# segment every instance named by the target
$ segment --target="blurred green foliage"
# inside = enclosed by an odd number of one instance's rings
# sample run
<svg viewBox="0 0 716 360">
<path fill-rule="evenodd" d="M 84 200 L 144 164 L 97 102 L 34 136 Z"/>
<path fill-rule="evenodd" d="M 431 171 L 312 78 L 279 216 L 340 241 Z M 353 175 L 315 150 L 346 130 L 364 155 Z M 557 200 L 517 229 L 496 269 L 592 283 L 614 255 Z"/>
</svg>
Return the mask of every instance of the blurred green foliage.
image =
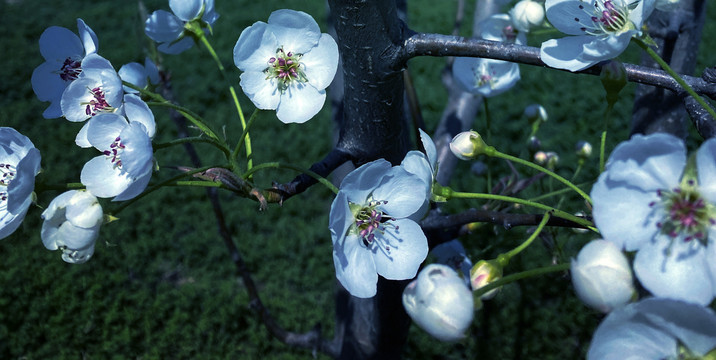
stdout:
<svg viewBox="0 0 716 360">
<path fill-rule="evenodd" d="M 45 250 L 39 236 L 41 210 L 58 192 L 42 192 L 19 231 L 0 242 L 4 260 L 0 265 L 0 359 L 241 358 L 293 359 L 310 357 L 310 351 L 291 349 L 271 337 L 249 307 L 248 297 L 216 229 L 216 224 L 204 189 L 161 189 L 118 215 L 121 220 L 104 226 L 93 258 L 85 265 L 64 264 L 59 253 Z M 144 59 L 147 42 L 135 1 L 72 1 L 6 0 L 0 3 L 2 64 L 5 75 L 0 83 L 0 125 L 12 127 L 31 138 L 42 154 L 43 175 L 57 182 L 78 182 L 81 166 L 97 152 L 92 149 L 78 149 L 73 138 L 82 125 L 40 116 L 47 104 L 37 101 L 29 81 L 33 69 L 42 62 L 37 41 L 46 27 L 57 24 L 76 32 L 75 18 L 82 18 L 99 36 L 99 52 L 116 66 Z M 321 322 L 326 336 L 332 336 L 334 277 L 327 217 L 333 194 L 319 185 L 302 194 L 261 214 L 256 203 L 221 192 L 226 219 L 269 310 L 288 330 L 304 332 Z M 567 274 L 553 274 L 506 286 L 496 298 L 484 304 L 467 339 L 455 344 L 440 344 L 413 325 L 405 354 L 407 359 L 516 358 L 562 359 L 582 357 L 601 315 L 586 308 L 574 297 Z M 576 166 L 573 144 L 584 139 L 597 147 L 605 105 L 599 78 L 521 65 L 522 81 L 510 92 L 489 100 L 493 145 L 504 152 L 527 157 L 525 142 L 530 129 L 521 111 L 529 104 L 541 103 L 551 118 L 538 132 L 545 149 L 560 153 L 559 173 L 570 178 Z M 200 114 L 233 140 L 242 132 L 223 80 L 206 52 L 196 47 L 178 56 L 162 56 L 178 102 Z M 329 106 L 304 125 L 285 125 L 267 116 L 253 126 L 254 163 L 277 160 L 307 167 L 330 150 L 332 136 Z M 266 21 L 271 11 L 287 6 L 313 14 L 325 31 L 326 4 L 322 1 L 217 1 L 219 17 L 210 39 L 238 88 L 238 71 L 233 65 L 232 50 L 240 31 L 256 21 Z M 539 242 L 515 259 L 505 271 L 509 272 L 566 261 L 590 238 L 565 229 L 550 229 Z M 417 58 L 409 63 L 429 130 L 438 123 L 447 94 L 439 84 L 444 58 Z M 526 239 L 528 228 L 505 229 L 486 224 L 463 239 L 473 260 L 493 257 Z M 409 24 L 417 31 L 447 33 L 452 30 L 456 1 L 438 3 L 421 0 L 409 2 Z M 627 137 L 634 85 L 627 86 L 613 113 L 608 149 Z M 165 179 L 177 173 L 172 167 L 191 165 L 183 149 L 177 147 L 159 151 L 156 156 L 160 169 L 153 179 Z M 486 191 L 486 178 L 472 175 L 467 161 L 459 165 L 452 186 L 463 191 Z M 157 142 L 174 139 L 177 133 L 165 109 L 154 109 L 158 125 Z M 297 174 L 290 171 L 271 170 L 256 174 L 257 183 L 268 186 L 272 180 L 287 182 Z M 560 187 L 544 179 L 520 195 L 530 198 Z M 592 182 L 597 174 L 597 156 L 593 156 L 575 182 Z M 707 20 L 702 49 L 714 49 L 715 22 Z M 501 161 L 487 159 L 495 183 L 509 171 Z M 197 145 L 205 165 L 222 159 L 209 146 Z M 696 72 L 716 63 L 715 54 L 702 50 Z M 453 211 L 481 205 L 473 201 L 457 200 L 445 206 Z M 568 195 L 563 208 L 571 211 L 585 207 L 576 197 Z M 146 0 L 147 10 L 168 9 L 166 1 Z M 557 34 L 549 33 L 529 38 L 532 45 Z M 631 63 L 639 59 L 633 48 L 622 57 Z M 240 94 L 246 116 L 254 109 L 250 102 Z M 479 114 L 474 127 L 484 132 L 485 118 Z M 461 34 L 469 35 L 470 19 L 468 15 Z M 535 175 L 528 170 L 518 169 L 523 176 Z M 117 205 L 104 200 L 105 210 Z M 556 205 L 558 197 L 547 201 Z"/>
</svg>

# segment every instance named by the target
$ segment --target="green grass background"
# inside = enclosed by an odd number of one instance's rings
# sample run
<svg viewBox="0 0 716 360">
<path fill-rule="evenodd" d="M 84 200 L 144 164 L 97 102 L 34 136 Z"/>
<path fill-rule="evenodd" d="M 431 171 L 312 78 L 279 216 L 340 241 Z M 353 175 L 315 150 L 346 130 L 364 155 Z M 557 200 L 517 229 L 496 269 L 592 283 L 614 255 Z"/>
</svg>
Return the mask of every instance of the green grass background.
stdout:
<svg viewBox="0 0 716 360">
<path fill-rule="evenodd" d="M 162 189 L 119 214 L 120 220 L 103 227 L 94 257 L 84 265 L 65 264 L 58 253 L 45 250 L 39 237 L 40 214 L 57 192 L 39 193 L 38 206 L 31 208 L 21 229 L 0 243 L 0 359 L 259 359 L 299 359 L 312 357 L 310 351 L 289 348 L 271 337 L 249 307 L 248 296 L 217 233 L 215 220 L 203 189 Z M 98 153 L 74 146 L 74 136 L 82 125 L 40 116 L 47 104 L 37 101 L 30 84 L 32 70 L 42 62 L 37 41 L 44 29 L 53 24 L 76 31 L 76 17 L 84 20 L 99 36 L 99 53 L 118 67 L 130 61 L 143 61 L 146 41 L 134 1 L 70 1 L 6 0 L 0 3 L 0 66 L 5 74 L 0 81 L 0 125 L 12 127 L 31 138 L 41 152 L 44 175 L 56 182 L 77 182 L 82 164 Z M 292 331 L 304 332 L 321 322 L 326 336 L 332 336 L 334 277 L 327 217 L 333 194 L 319 185 L 267 212 L 258 212 L 256 203 L 223 192 L 221 196 L 229 225 L 266 304 L 281 325 Z M 453 344 L 442 344 L 413 325 L 404 356 L 409 359 L 519 358 L 560 359 L 582 357 L 601 315 L 583 306 L 574 296 L 567 274 L 555 274 L 508 285 L 479 312 L 466 340 Z M 562 159 L 557 171 L 569 178 L 577 165 L 572 149 L 578 140 L 587 140 L 597 147 L 604 107 L 599 79 L 521 65 L 522 80 L 512 91 L 490 100 L 493 145 L 504 152 L 525 156 L 524 142 L 530 129 L 521 111 L 532 102 L 544 105 L 551 117 L 538 133 L 546 150 L 557 151 Z M 163 55 L 178 102 L 202 115 L 233 140 L 241 130 L 226 87 L 208 54 L 196 47 L 178 56 Z M 278 160 L 308 167 L 330 150 L 332 135 L 329 107 L 304 125 L 285 125 L 268 116 L 252 127 L 255 163 Z M 256 21 L 265 21 L 274 9 L 291 8 L 311 13 L 324 28 L 326 8 L 324 1 L 217 1 L 219 15 L 211 41 L 238 86 L 239 71 L 233 66 L 232 49 L 241 31 Z M 549 235 L 512 261 L 506 273 L 568 260 L 592 236 L 551 229 Z M 438 81 L 445 59 L 417 58 L 409 62 L 429 131 L 435 128 L 447 95 Z M 504 229 L 487 224 L 463 239 L 473 260 L 493 257 L 526 239 L 528 228 Z M 450 33 L 457 1 L 436 2 L 421 0 L 409 3 L 409 24 L 416 31 Z M 627 136 L 634 85 L 627 86 L 613 113 L 608 149 Z M 153 179 L 165 179 L 176 174 L 170 166 L 191 165 L 182 148 L 169 148 L 156 153 L 160 170 Z M 485 191 L 486 178 L 472 175 L 467 161 L 459 164 L 452 186 L 460 190 Z M 707 20 L 697 72 L 716 63 L 715 22 Z M 165 109 L 156 108 L 158 142 L 171 140 L 177 135 Z M 296 173 L 272 170 L 256 174 L 259 185 L 290 181 Z M 544 180 L 521 194 L 527 198 L 560 187 Z M 594 181 L 597 163 L 594 155 L 576 182 Z M 197 145 L 205 165 L 222 159 L 209 146 Z M 482 204 L 460 200 L 446 204 L 452 212 Z M 585 206 L 570 194 L 562 208 L 573 212 Z M 488 160 L 495 179 L 508 173 L 501 162 Z M 146 0 L 147 10 L 168 9 L 166 1 Z M 530 44 L 537 45 L 555 33 L 530 37 Z M 637 62 L 638 49 L 630 49 L 622 58 Z M 240 94 L 245 114 L 254 110 L 250 102 Z M 484 115 L 477 115 L 475 129 L 484 129 Z M 469 36 L 469 14 L 461 34 Z M 524 177 L 534 173 L 519 169 Z M 708 18 L 716 18 L 712 6 Z M 105 208 L 116 206 L 105 200 Z"/>
</svg>

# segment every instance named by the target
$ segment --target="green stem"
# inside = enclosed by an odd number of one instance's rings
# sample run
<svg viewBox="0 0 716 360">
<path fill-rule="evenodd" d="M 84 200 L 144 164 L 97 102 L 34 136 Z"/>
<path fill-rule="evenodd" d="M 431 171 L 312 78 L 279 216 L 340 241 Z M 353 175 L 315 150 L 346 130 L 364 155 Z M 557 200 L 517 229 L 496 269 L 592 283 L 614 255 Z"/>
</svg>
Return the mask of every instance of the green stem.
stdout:
<svg viewBox="0 0 716 360">
<path fill-rule="evenodd" d="M 570 188 L 576 192 L 591 204 L 592 202 L 591 198 L 582 190 L 576 186 L 571 182 L 559 175 L 543 167 L 528 161 L 506 154 L 500 152 L 493 147 L 489 146 L 485 151 L 486 155 L 500 158 L 512 161 L 532 168 L 536 170 L 544 173 L 552 177 L 566 185 Z"/>
<path fill-rule="evenodd" d="M 487 136 L 486 138 L 488 143 L 492 143 L 491 140 L 491 116 L 489 111 L 488 100 L 486 97 L 483 97 L 483 102 L 485 114 L 486 124 L 486 128 Z M 487 166 L 487 191 L 491 191 L 492 187 L 492 177 L 491 166 Z"/>
<path fill-rule="evenodd" d="M 248 122 L 242 133 L 240 138 L 233 151 L 231 155 L 233 159 L 237 158 L 239 152 L 242 144 L 246 141 L 251 141 L 248 138 L 249 130 L 256 118 L 258 118 L 263 110 L 256 108 L 250 117 Z M 250 157 L 249 160 L 253 160 Z"/>
<path fill-rule="evenodd" d="M 187 143 L 207 143 L 214 146 L 218 149 L 225 153 L 225 155 L 229 155 L 227 149 L 213 139 L 205 137 L 199 136 L 197 137 L 188 137 L 175 139 L 167 142 L 153 144 L 153 148 L 155 152 L 158 150 L 170 147 Z"/>
<path fill-rule="evenodd" d="M 573 215 L 566 212 L 540 203 L 513 197 L 493 194 L 473 193 L 459 192 L 453 191 L 443 186 L 442 189 L 446 189 L 450 191 L 443 191 L 440 195 L 441 195 L 448 199 L 453 198 L 478 199 L 494 200 L 514 203 L 541 209 L 552 213 L 552 215 L 563 219 L 568 220 L 583 226 L 593 231 L 598 232 L 592 223 L 585 219 Z"/>
<path fill-rule="evenodd" d="M 222 151 L 229 155 L 230 151 L 224 140 L 217 135 L 204 121 L 201 117 L 190 110 L 167 101 L 163 100 L 164 101 L 157 101 L 147 102 L 147 105 L 171 108 L 179 113 L 187 119 L 208 136 L 216 141 L 223 148 Z"/>
<path fill-rule="evenodd" d="M 646 43 L 642 39 L 636 38 L 632 39 L 657 62 L 672 78 L 704 108 L 711 116 L 713 120 L 716 120 L 716 112 L 704 101 L 702 97 L 695 92 L 666 62 Z"/>
<path fill-rule="evenodd" d="M 325 178 L 310 170 L 299 167 L 291 164 L 276 162 L 267 162 L 255 166 L 247 171 L 242 177 L 244 178 L 248 178 L 256 172 L 260 170 L 274 168 L 282 168 L 294 170 L 298 172 L 304 173 L 312 177 L 332 191 L 335 194 L 337 194 L 339 190 L 329 181 Z"/>
<path fill-rule="evenodd" d="M 544 228 L 549 220 L 551 216 L 552 212 L 548 211 L 543 217 L 541 221 L 529 238 L 517 247 L 510 251 L 504 254 L 500 255 L 497 259 L 500 264 L 503 268 L 508 265 L 510 259 L 521 252 L 526 248 L 534 241 Z"/>
<path fill-rule="evenodd" d="M 198 168 L 191 171 L 182 173 L 152 186 L 137 196 L 127 201 L 122 203 L 117 207 L 110 212 L 111 215 L 115 215 L 147 195 L 165 186 L 169 186 L 172 184 L 185 177 L 208 170 L 208 169 L 218 167 L 224 167 L 222 166 L 208 166 L 206 167 Z M 199 182 L 211 183 L 213 182 L 201 181 L 196 181 Z M 224 184 L 216 183 L 219 187 Z M 201 186 L 209 186 L 207 185 L 198 185 Z"/>
<path fill-rule="evenodd" d="M 231 82 L 221 61 L 207 38 L 202 31 L 197 34 L 203 44 L 217 64 L 217 66 L 225 80 L 227 84 L 240 120 L 241 125 L 245 135 L 242 135 L 241 141 L 245 138 L 245 145 L 247 161 L 247 170 L 250 170 L 253 166 L 251 140 L 248 131 L 248 127 L 235 89 Z M 233 163 L 235 161 L 233 158 L 229 160 Z"/>
<path fill-rule="evenodd" d="M 473 293 L 474 298 L 479 298 L 486 293 L 492 290 L 513 282 L 526 278 L 554 272 L 560 272 L 568 270 L 570 267 L 570 263 L 559 264 L 532 269 L 526 271 L 513 274 L 503 277 L 480 288 Z"/>
<path fill-rule="evenodd" d="M 567 188 L 562 188 L 562 189 L 542 194 L 533 198 L 527 199 L 530 201 L 536 202 L 537 201 L 554 196 L 560 195 L 567 192 L 571 191 L 573 189 Z M 577 185 L 578 186 L 586 186 L 590 184 L 588 183 L 582 183 Z"/>
</svg>

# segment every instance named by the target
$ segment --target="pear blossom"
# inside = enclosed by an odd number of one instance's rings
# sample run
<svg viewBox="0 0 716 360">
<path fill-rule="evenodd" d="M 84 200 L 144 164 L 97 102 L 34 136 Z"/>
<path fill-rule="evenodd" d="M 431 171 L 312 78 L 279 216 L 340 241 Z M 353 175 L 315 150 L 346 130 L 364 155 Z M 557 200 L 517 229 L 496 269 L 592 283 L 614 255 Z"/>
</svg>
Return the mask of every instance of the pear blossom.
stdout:
<svg viewBox="0 0 716 360">
<path fill-rule="evenodd" d="M 43 113 L 44 118 L 57 118 L 62 116 L 60 105 L 60 100 L 65 88 L 81 74 L 82 70 L 81 63 L 85 56 L 96 53 L 98 46 L 98 39 L 93 30 L 81 19 L 76 19 L 79 32 L 79 36 L 64 27 L 52 26 L 46 29 L 42 34 L 39 41 L 40 45 L 40 51 L 45 61 L 34 70 L 31 79 L 32 88 L 40 101 L 50 101 L 50 105 Z"/>
<path fill-rule="evenodd" d="M 136 121 L 144 125 L 147 133 L 150 138 L 154 137 L 156 130 L 154 116 L 148 105 L 137 95 L 132 94 L 125 94 L 122 103 L 119 108 L 114 111 L 115 114 L 122 115 L 130 122 Z M 89 125 L 88 121 L 81 129 L 77 135 L 75 141 L 77 145 L 83 148 L 89 148 L 93 146 L 87 138 L 87 132 Z"/>
<path fill-rule="evenodd" d="M 160 80 L 158 69 L 152 60 L 146 56 L 144 65 L 136 62 L 131 62 L 124 65 L 119 69 L 118 74 L 122 81 L 128 82 L 140 88 L 145 88 L 149 85 L 158 85 Z M 125 86 L 123 86 L 124 92 L 136 94 L 140 92 L 136 90 Z"/>
<path fill-rule="evenodd" d="M 518 31 L 528 32 L 532 29 L 542 25 L 545 15 L 544 5 L 532 0 L 521 0 L 515 4 L 515 5 L 509 12 L 510 17 L 513 24 Z"/>
<path fill-rule="evenodd" d="M 542 43 L 540 53 L 541 60 L 550 67 L 575 71 L 584 69 L 604 60 L 613 59 L 626 49 L 632 37 L 640 34 L 642 25 L 654 9 L 654 0 L 547 0 L 545 3 L 546 15 L 548 19 L 556 29 L 570 36 L 558 39 L 551 39 Z"/>
<path fill-rule="evenodd" d="M 325 90 L 332 81 L 336 72 L 339 58 L 337 44 L 330 35 L 321 33 L 318 24 L 310 15 L 300 11 L 283 9 L 272 12 L 267 23 L 257 22 L 242 31 L 233 51 L 235 64 L 242 72 L 240 84 L 244 92 L 258 109 L 275 110 L 278 119 L 285 123 L 302 123 L 310 119 L 319 112 L 325 102 L 326 94 Z"/>
<path fill-rule="evenodd" d="M 80 264 L 88 261 L 93 254 L 96 240 L 103 221 L 103 212 L 97 198 L 87 191 L 79 190 L 70 190 L 53 199 L 47 208 L 42 214 L 43 221 L 41 236 L 44 246 L 50 250 L 62 250 L 62 260 L 69 263 Z"/>
<path fill-rule="evenodd" d="M 425 201 L 424 183 L 422 179 L 408 172 L 400 166 L 393 166 L 383 158 L 363 165 L 350 173 L 343 180 L 339 191 L 332 204 L 329 219 L 329 227 L 332 235 L 334 264 L 337 278 L 351 295 L 361 298 L 368 298 L 376 295 L 378 275 L 391 280 L 402 280 L 414 277 L 428 252 L 427 239 L 419 225 L 409 218 L 419 210 Z"/>
<path fill-rule="evenodd" d="M 185 30 L 188 22 L 197 21 L 202 28 L 210 28 L 219 16 L 214 9 L 214 0 L 169 0 L 169 6 L 173 13 L 163 10 L 158 10 L 152 13 L 147 19 L 145 25 L 145 32 L 148 37 L 159 43 L 158 50 L 164 53 L 171 54 L 178 54 L 192 47 L 194 43 L 194 39 Z"/>
<path fill-rule="evenodd" d="M 114 113 L 97 115 L 88 122 L 86 137 L 89 143 L 103 153 L 85 164 L 81 172 L 80 179 L 90 193 L 95 196 L 104 198 L 114 197 L 113 201 L 121 201 L 133 198 L 141 193 L 146 187 L 151 177 L 153 165 L 153 152 L 151 142 L 150 129 L 154 129 L 154 121 L 129 121 L 124 117 Z"/>
<path fill-rule="evenodd" d="M 716 314 L 712 309 L 695 304 L 671 299 L 657 298 L 649 298 L 613 311 L 605 318 L 594 333 L 587 355 L 587 360 L 616 359 L 712 359 L 716 354 Z"/>
<path fill-rule="evenodd" d="M 572 283 L 579 298 L 585 303 L 591 307 L 606 313 L 623 306 L 629 302 L 636 292 L 633 283 L 632 272 L 627 258 L 615 244 L 605 240 L 595 240 L 584 246 L 580 251 L 576 259 L 572 259 L 571 266 Z"/>
<path fill-rule="evenodd" d="M 82 122 L 97 114 L 114 112 L 121 106 L 124 92 L 121 79 L 116 72 L 109 61 L 96 54 L 90 54 L 82 60 L 82 74 L 67 87 L 62 95 L 61 102 L 62 113 L 67 120 L 74 122 Z"/>
<path fill-rule="evenodd" d="M 442 341 L 450 342 L 462 339 L 465 332 L 472 322 L 474 314 L 474 302 L 471 292 L 460 277 L 451 267 L 440 264 L 430 264 L 421 271 L 416 280 L 412 281 L 404 290 L 402 299 L 405 310 L 417 325 L 434 337 Z"/>
<path fill-rule="evenodd" d="M 32 200 L 32 193 L 34 189 L 35 177 L 40 172 L 40 153 L 29 139 L 11 127 L 0 127 L 0 239 L 7 237 L 17 229 L 24 219 Z"/>
<path fill-rule="evenodd" d="M 673 298 L 705 305 L 711 302 L 716 293 L 716 180 L 716 139 L 707 140 L 701 146 L 692 161 L 687 161 L 686 149 L 682 140 L 669 134 L 656 133 L 647 136 L 637 135 L 617 146 L 612 153 L 606 165 L 606 171 L 600 175 L 591 192 L 594 222 L 604 238 L 627 251 L 637 251 L 633 265 L 634 272 L 642 285 L 655 296 Z"/>
<path fill-rule="evenodd" d="M 453 77 L 464 90 L 476 94 L 480 94 L 486 97 L 496 96 L 512 88 L 520 80 L 520 76 L 518 64 L 499 60 L 480 58 L 456 57 L 452 67 Z M 515 30 L 509 15 L 505 14 L 496 14 L 483 21 L 480 26 L 481 31 L 480 35 L 481 39 L 519 44 L 524 44 L 526 40 L 525 34 Z"/>
<path fill-rule="evenodd" d="M 471 130 L 459 133 L 453 137 L 449 146 L 452 153 L 461 160 L 470 160 L 484 153 L 488 146 L 482 139 L 480 134 L 475 131 Z"/>
</svg>

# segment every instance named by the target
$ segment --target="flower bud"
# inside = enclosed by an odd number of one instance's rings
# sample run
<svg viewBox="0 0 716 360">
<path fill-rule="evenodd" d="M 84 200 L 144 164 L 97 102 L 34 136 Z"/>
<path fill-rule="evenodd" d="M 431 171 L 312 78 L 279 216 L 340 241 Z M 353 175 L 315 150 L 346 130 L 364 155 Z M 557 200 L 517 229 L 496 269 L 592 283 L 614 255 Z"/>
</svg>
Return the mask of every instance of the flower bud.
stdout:
<svg viewBox="0 0 716 360">
<path fill-rule="evenodd" d="M 406 311 L 417 325 L 434 337 L 442 341 L 456 341 L 464 337 L 464 333 L 472 322 L 474 313 L 474 306 L 472 294 L 458 274 L 449 266 L 438 264 L 430 264 L 421 271 L 416 279 L 405 288 L 402 299 Z"/>
<path fill-rule="evenodd" d="M 548 157 L 547 153 L 543 151 L 537 151 L 534 155 L 533 157 L 534 161 L 536 164 L 544 166 L 547 163 Z"/>
<path fill-rule="evenodd" d="M 577 156 L 582 159 L 585 159 L 590 157 L 592 153 L 592 145 L 588 142 L 584 141 L 580 141 L 576 144 L 575 149 L 575 151 Z"/>
<path fill-rule="evenodd" d="M 70 190 L 60 195 L 51 201 L 47 208 L 42 214 L 43 222 L 41 236 L 43 243 L 47 249 L 52 250 L 61 249 L 64 262 L 79 264 L 88 261 L 94 252 L 95 242 L 99 234 L 99 230 L 103 220 L 103 214 L 101 206 L 94 195 L 87 191 Z"/>
<path fill-rule="evenodd" d="M 548 115 L 544 107 L 538 104 L 533 104 L 526 107 L 524 111 L 524 114 L 527 118 L 530 123 L 541 122 L 546 122 L 548 119 Z"/>
<path fill-rule="evenodd" d="M 528 140 L 527 146 L 530 153 L 534 153 L 540 150 L 541 148 L 541 143 L 540 139 L 536 136 L 531 136 Z"/>
<path fill-rule="evenodd" d="M 635 295 L 632 272 L 626 257 L 615 244 L 605 240 L 595 240 L 584 246 L 579 253 L 576 259 L 572 259 L 571 266 L 572 283 L 579 298 L 589 306 L 605 313 L 628 303 Z"/>
<path fill-rule="evenodd" d="M 544 7 L 540 3 L 530 0 L 521 0 L 509 12 L 512 22 L 517 29 L 524 32 L 528 32 L 533 28 L 540 26 L 544 22 L 545 12 Z"/>
<path fill-rule="evenodd" d="M 495 260 L 480 260 L 473 267 L 470 273 L 471 284 L 473 291 L 477 290 L 489 284 L 502 278 L 503 272 L 502 266 Z M 501 288 L 496 288 L 489 291 L 481 296 L 482 301 L 492 299 Z"/>
<path fill-rule="evenodd" d="M 484 154 L 487 147 L 487 145 L 482 139 L 479 133 L 471 130 L 471 131 L 462 132 L 456 135 L 452 140 L 450 144 L 450 148 L 454 155 L 460 159 L 465 160 L 473 159 L 479 155 Z"/>
<path fill-rule="evenodd" d="M 611 60 L 602 66 L 600 75 L 600 79 L 603 86 L 606 91 L 606 96 L 607 100 L 611 105 L 617 101 L 619 92 L 627 85 L 627 76 L 625 68 L 621 62 L 615 60 Z"/>
</svg>

